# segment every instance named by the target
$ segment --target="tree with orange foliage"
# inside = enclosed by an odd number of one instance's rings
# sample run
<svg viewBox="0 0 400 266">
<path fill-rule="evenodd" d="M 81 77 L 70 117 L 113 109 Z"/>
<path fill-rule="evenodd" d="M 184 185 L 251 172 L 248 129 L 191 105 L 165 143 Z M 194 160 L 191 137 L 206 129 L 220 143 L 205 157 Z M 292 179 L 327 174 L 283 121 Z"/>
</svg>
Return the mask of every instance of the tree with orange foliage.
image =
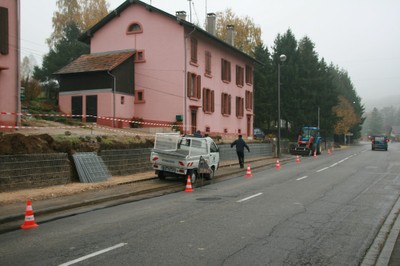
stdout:
<svg viewBox="0 0 400 266">
<path fill-rule="evenodd" d="M 53 33 L 47 40 L 50 47 L 53 47 L 55 43 L 64 37 L 65 27 L 72 22 L 73 22 L 77 25 L 80 32 L 84 32 L 94 25 L 108 14 L 108 8 L 109 4 L 104 0 L 57 0 L 57 5 L 58 11 L 54 12 L 52 20 L 53 26 Z"/>
<path fill-rule="evenodd" d="M 338 119 L 337 123 L 335 125 L 334 129 L 334 133 L 338 135 L 343 135 L 349 133 L 350 128 L 351 128 L 359 123 L 361 119 L 356 113 L 354 107 L 350 101 L 343 96 L 339 96 L 339 103 L 334 108 L 333 106 L 333 111 Z"/>
<path fill-rule="evenodd" d="M 241 18 L 234 14 L 231 9 L 228 9 L 224 12 L 217 12 L 217 26 L 216 33 L 217 37 L 223 40 L 227 40 L 227 25 L 233 25 L 235 32 L 234 42 L 234 46 L 240 50 L 250 55 L 251 55 L 255 52 L 255 48 L 262 44 L 261 35 L 261 28 L 255 25 L 252 19 L 248 16 Z"/>
</svg>

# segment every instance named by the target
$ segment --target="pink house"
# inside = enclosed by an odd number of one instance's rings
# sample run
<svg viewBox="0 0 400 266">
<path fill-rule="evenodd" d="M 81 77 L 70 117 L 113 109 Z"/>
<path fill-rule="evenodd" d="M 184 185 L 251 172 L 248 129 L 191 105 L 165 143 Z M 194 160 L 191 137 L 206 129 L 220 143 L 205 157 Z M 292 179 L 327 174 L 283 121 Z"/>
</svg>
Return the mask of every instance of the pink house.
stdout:
<svg viewBox="0 0 400 266">
<path fill-rule="evenodd" d="M 0 130 L 5 127 L 14 126 L 19 123 L 19 119 L 16 113 L 20 112 L 19 87 L 19 68 L 20 56 L 19 52 L 20 48 L 19 38 L 20 34 L 20 0 L 0 0 L 0 112 L 3 112 L 0 116 Z"/>
<path fill-rule="evenodd" d="M 185 20 L 186 12 L 177 12 L 176 17 L 143 2 L 135 0 L 127 0 L 83 35 L 80 40 L 90 44 L 91 54 L 82 56 L 57 72 L 60 83 L 59 103 L 61 111 L 71 114 L 94 117 L 96 123 L 120 127 L 130 126 L 128 121 L 139 117 L 144 126 L 153 126 L 178 125 L 187 133 L 191 134 L 199 129 L 203 134 L 216 135 L 237 135 L 252 136 L 253 126 L 253 71 L 256 60 L 233 46 L 234 29 L 230 28 L 230 41 L 215 37 L 215 14 L 208 14 L 207 31 Z"/>
</svg>

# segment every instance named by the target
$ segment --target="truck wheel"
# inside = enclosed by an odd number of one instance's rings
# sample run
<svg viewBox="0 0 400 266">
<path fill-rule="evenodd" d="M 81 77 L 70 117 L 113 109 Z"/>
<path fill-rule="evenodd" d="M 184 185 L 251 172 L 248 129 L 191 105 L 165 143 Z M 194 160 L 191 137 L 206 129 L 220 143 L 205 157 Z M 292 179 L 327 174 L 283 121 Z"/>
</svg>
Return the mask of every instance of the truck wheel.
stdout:
<svg viewBox="0 0 400 266">
<path fill-rule="evenodd" d="M 165 178 L 165 175 L 163 171 L 159 171 L 158 174 L 158 178 L 161 180 L 165 180 L 166 176 Z"/>
<path fill-rule="evenodd" d="M 205 177 L 207 180 L 211 180 L 214 179 L 215 172 L 215 168 L 213 167 L 211 167 L 211 171 L 213 171 L 211 173 L 206 175 Z"/>
<path fill-rule="evenodd" d="M 195 172 L 194 170 L 190 172 L 191 183 L 194 184 L 196 183 L 198 175 L 196 171 Z"/>
</svg>

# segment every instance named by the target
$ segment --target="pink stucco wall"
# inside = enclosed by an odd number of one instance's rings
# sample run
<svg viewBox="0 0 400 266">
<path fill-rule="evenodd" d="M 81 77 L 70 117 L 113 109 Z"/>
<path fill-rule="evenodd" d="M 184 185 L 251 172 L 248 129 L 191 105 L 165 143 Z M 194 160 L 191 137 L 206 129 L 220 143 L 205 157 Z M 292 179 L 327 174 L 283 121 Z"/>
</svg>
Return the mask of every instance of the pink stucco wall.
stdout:
<svg viewBox="0 0 400 266">
<path fill-rule="evenodd" d="M 9 53 L 5 55 L 0 54 L 0 112 L 19 112 L 19 96 L 18 92 L 19 88 L 19 26 L 19 0 L 9 1 L 11 0 L 0 0 L 0 6 L 3 7 L 8 8 L 8 17 L 9 19 L 8 24 L 9 46 Z M 14 115 L 0 115 L 0 125 L 16 125 L 17 121 L 17 117 Z"/>
<path fill-rule="evenodd" d="M 148 120 L 167 121 L 175 121 L 175 116 L 179 114 L 183 115 L 183 100 L 182 96 L 185 76 L 183 69 L 184 60 L 183 57 L 183 28 L 179 26 L 176 22 L 169 19 L 154 12 L 150 12 L 140 5 L 133 5 L 123 11 L 120 16 L 115 18 L 106 25 L 99 31 L 97 31 L 91 41 L 91 53 L 102 52 L 113 50 L 135 49 L 140 50 L 144 50 L 145 62 L 135 64 L 135 90 L 139 90 L 143 91 L 145 103 L 135 104 L 134 115 Z M 127 27 L 135 21 L 141 24 L 143 29 L 143 33 L 135 34 L 127 34 Z M 108 40 L 119 40 L 111 42 Z"/>
<path fill-rule="evenodd" d="M 112 92 L 100 92 L 92 91 L 94 92 L 72 94 L 68 93 L 61 93 L 59 96 L 59 101 L 60 111 L 68 115 L 72 114 L 71 104 L 71 100 L 73 96 L 82 96 L 82 115 L 85 116 L 86 114 L 86 96 L 91 95 L 97 95 L 98 114 L 96 116 L 101 117 L 113 118 L 113 114 L 114 110 L 113 106 L 114 100 Z M 116 119 L 131 120 L 132 118 L 131 114 L 134 107 L 134 96 L 116 93 L 115 96 L 115 104 L 116 102 L 115 115 Z M 112 120 L 108 119 L 98 118 L 98 124 L 113 126 Z M 116 126 L 121 128 L 121 124 L 117 121 Z M 129 127 L 129 123 L 124 123 L 123 126 L 125 127 Z M 122 105 L 121 98 L 123 96 L 123 103 Z"/>
<path fill-rule="evenodd" d="M 204 133 L 207 126 L 213 134 L 225 135 L 224 130 L 229 135 L 236 135 L 239 131 L 246 136 L 247 131 L 252 132 L 253 110 L 244 110 L 243 118 L 237 118 L 235 114 L 235 100 L 237 95 L 245 99 L 246 90 L 253 92 L 253 86 L 245 83 L 241 88 L 236 85 L 236 65 L 241 65 L 245 70 L 246 64 L 253 66 L 254 61 L 233 51 L 224 45 L 199 32 L 192 32 L 192 28 L 186 28 L 175 20 L 160 13 L 147 10 L 142 5 L 136 4 L 130 6 L 95 33 L 91 40 L 91 53 L 131 49 L 144 51 L 145 62 L 135 64 L 135 90 L 143 91 L 144 103 L 135 103 L 133 111 L 135 116 L 148 120 L 174 122 L 177 115 L 185 115 L 184 123 L 189 131 L 191 124 L 191 106 L 198 106 L 197 113 L 197 128 Z M 215 111 L 211 114 L 204 113 L 202 109 L 202 98 L 197 101 L 185 97 L 187 71 L 201 76 L 202 82 L 202 88 L 208 88 L 215 91 Z M 221 80 L 221 57 L 231 62 L 231 81 L 228 85 Z M 190 38 L 184 38 L 189 35 L 198 39 L 198 60 L 197 67 L 190 63 Z M 231 95 L 231 108 L 232 112 L 230 116 L 222 116 L 221 111 L 221 93 L 227 93 Z M 205 77 L 205 50 L 212 52 L 212 77 Z M 144 32 L 135 34 L 127 34 L 128 26 L 133 23 L 140 23 Z M 250 127 L 247 123 L 247 117 L 251 117 Z"/>
<path fill-rule="evenodd" d="M 244 81 L 244 86 L 240 87 L 236 85 L 236 65 L 238 65 L 245 69 L 246 63 L 251 66 L 252 62 L 233 54 L 224 46 L 216 44 L 197 34 L 192 35 L 198 40 L 198 66 L 194 66 L 193 64 L 188 64 L 188 71 L 202 76 L 202 88 L 208 88 L 215 91 L 215 112 L 212 114 L 206 114 L 200 108 L 197 113 L 197 128 L 203 132 L 204 132 L 206 127 L 210 128 L 211 132 L 218 132 L 220 135 L 226 128 L 229 136 L 238 134 L 240 129 L 242 135 L 246 135 L 247 129 L 247 115 L 252 115 L 253 111 L 248 111 L 244 108 L 244 114 L 242 118 L 236 118 L 236 111 L 235 100 L 237 96 L 245 99 L 245 94 L 246 90 L 253 92 L 253 86 L 245 83 Z M 231 83 L 226 83 L 221 80 L 221 57 L 231 62 Z M 231 95 L 231 109 L 232 111 L 230 116 L 223 116 L 221 113 L 221 93 L 226 93 Z M 206 50 L 211 52 L 212 57 L 211 74 L 212 78 L 205 74 L 205 52 Z M 189 99 L 189 105 L 202 105 L 202 101 L 198 102 Z M 187 48 L 187 52 L 190 56 L 190 40 L 188 40 Z M 252 127 L 249 131 L 252 132 Z M 189 112 L 187 115 L 190 116 Z"/>
</svg>

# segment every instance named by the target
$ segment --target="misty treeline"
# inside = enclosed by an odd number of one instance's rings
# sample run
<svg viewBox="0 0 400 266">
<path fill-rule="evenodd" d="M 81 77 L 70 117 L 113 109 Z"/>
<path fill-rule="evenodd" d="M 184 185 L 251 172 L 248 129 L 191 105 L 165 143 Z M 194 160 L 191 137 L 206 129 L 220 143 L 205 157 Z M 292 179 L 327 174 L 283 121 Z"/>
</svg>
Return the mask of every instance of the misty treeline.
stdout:
<svg viewBox="0 0 400 266">
<path fill-rule="evenodd" d="M 362 133 L 364 137 L 377 134 L 381 134 L 390 135 L 392 132 L 393 127 L 400 128 L 400 108 L 396 108 L 392 106 L 388 107 L 384 107 L 380 109 L 375 107 L 371 112 L 367 112 L 365 121 L 363 127 Z"/>
<path fill-rule="evenodd" d="M 317 126 L 319 121 L 322 137 L 332 140 L 335 135 L 338 141 L 341 134 L 354 133 L 354 139 L 361 136 L 361 126 L 363 122 L 364 108 L 347 72 L 336 65 L 325 62 L 324 58 L 320 58 L 311 39 L 307 37 L 297 40 L 290 29 L 283 34 L 278 34 L 270 50 L 264 45 L 261 39 L 261 29 L 248 17 L 240 18 L 229 9 L 224 12 L 217 13 L 217 36 L 222 37 L 227 34 L 225 25 L 234 25 L 237 33 L 234 40 L 235 46 L 254 57 L 258 62 L 254 68 L 254 126 L 262 129 L 271 134 L 276 134 L 277 128 L 277 114 L 278 64 L 281 64 L 281 99 L 282 137 L 293 139 L 304 125 Z M 53 32 L 48 40 L 50 51 L 43 58 L 42 67 L 36 66 L 31 70 L 25 71 L 28 75 L 24 78 L 25 86 L 28 91 L 30 82 L 37 88 L 36 80 L 48 87 L 51 92 L 57 89 L 53 73 L 83 54 L 90 52 L 89 47 L 78 40 L 81 34 L 102 18 L 108 13 L 108 3 L 104 0 L 99 1 L 57 0 L 58 9 L 53 16 Z M 280 62 L 279 58 L 283 53 L 288 59 L 284 62 Z"/>
</svg>

